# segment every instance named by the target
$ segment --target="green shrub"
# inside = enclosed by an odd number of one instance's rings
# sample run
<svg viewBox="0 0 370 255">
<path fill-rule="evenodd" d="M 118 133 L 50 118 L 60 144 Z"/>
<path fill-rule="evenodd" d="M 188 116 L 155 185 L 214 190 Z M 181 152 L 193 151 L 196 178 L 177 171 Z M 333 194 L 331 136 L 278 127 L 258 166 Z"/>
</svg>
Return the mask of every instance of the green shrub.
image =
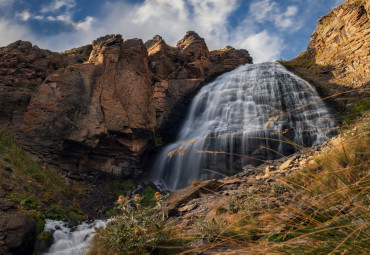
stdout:
<svg viewBox="0 0 370 255">
<path fill-rule="evenodd" d="M 59 205 L 53 204 L 52 204 L 49 209 L 45 212 L 45 215 L 47 219 L 58 220 L 66 220 L 68 218 L 65 213 L 65 212 Z"/>
<path fill-rule="evenodd" d="M 155 208 L 148 209 L 141 206 L 142 198 L 137 194 L 134 198 L 128 199 L 123 196 L 120 196 L 117 204 L 118 215 L 111 220 L 105 229 L 98 229 L 93 245 L 90 251 L 91 254 L 146 254 L 155 250 L 160 245 L 169 240 L 169 237 L 164 230 L 164 226 L 166 219 L 164 212 L 158 212 Z M 157 196 L 156 200 L 159 207 L 161 204 L 161 196 Z"/>
<path fill-rule="evenodd" d="M 128 192 L 132 191 L 136 189 L 136 185 L 130 180 L 121 181 L 119 180 L 112 180 L 110 181 L 106 181 L 105 184 L 106 189 L 109 190 L 110 194 L 112 198 L 115 198 L 121 195 L 126 196 Z"/>
<path fill-rule="evenodd" d="M 20 201 L 20 204 L 23 206 L 25 206 L 32 209 L 39 209 L 39 206 L 37 202 L 34 197 L 30 197 L 25 199 L 24 199 Z"/>
</svg>

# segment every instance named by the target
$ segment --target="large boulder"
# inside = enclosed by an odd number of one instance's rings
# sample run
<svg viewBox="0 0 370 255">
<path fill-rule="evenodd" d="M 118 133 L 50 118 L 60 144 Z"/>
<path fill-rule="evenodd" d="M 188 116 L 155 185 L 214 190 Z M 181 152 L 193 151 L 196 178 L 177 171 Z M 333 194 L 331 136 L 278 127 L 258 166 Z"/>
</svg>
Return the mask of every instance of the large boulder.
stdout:
<svg viewBox="0 0 370 255">
<path fill-rule="evenodd" d="M 32 254 L 36 237 L 36 223 L 33 218 L 27 215 L 24 215 L 18 212 L 17 204 L 16 203 L 5 198 L 7 193 L 0 187 L 0 254 L 7 255 L 23 255 Z"/>
</svg>

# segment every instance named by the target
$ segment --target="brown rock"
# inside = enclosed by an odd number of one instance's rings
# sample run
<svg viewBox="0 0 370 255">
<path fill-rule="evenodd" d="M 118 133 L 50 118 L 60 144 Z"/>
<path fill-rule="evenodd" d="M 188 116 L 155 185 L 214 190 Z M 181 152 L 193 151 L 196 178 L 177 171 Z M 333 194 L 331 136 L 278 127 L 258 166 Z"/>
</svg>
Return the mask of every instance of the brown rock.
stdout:
<svg viewBox="0 0 370 255">
<path fill-rule="evenodd" d="M 59 166 L 64 169 L 100 170 L 117 175 L 124 175 L 139 174 L 137 167 L 140 163 L 141 157 L 150 141 L 155 127 L 155 114 L 152 105 L 151 74 L 148 68 L 147 50 L 141 40 L 135 39 L 124 41 L 120 35 L 113 35 L 100 38 L 93 42 L 93 48 L 90 58 L 86 63 L 73 65 L 65 70 L 54 73 L 40 87 L 31 100 L 22 128 L 24 139 L 23 143 L 32 153 L 46 155 L 42 160 L 51 161 L 57 159 L 65 165 Z"/>
<path fill-rule="evenodd" d="M 116 175 L 124 176 L 140 174 L 141 166 L 151 146 L 155 129 L 168 137 L 175 136 L 191 98 L 204 82 L 219 74 L 235 68 L 242 64 L 252 63 L 247 51 L 239 51 L 229 47 L 222 50 L 210 60 L 210 54 L 203 38 L 193 32 L 188 32 L 184 38 L 177 43 L 177 48 L 168 46 L 160 36 L 156 36 L 145 44 L 139 39 L 123 40 L 121 35 L 108 35 L 93 41 L 91 48 L 86 46 L 63 53 L 62 55 L 82 59 L 86 53 L 91 51 L 89 59 L 83 63 L 73 64 L 50 75 L 34 94 L 29 105 L 21 127 L 22 135 L 21 144 L 41 161 L 53 164 L 62 169 L 83 172 L 89 172 L 97 170 Z"/>
<path fill-rule="evenodd" d="M 169 75 L 171 73 L 175 70 L 174 55 L 177 50 L 167 45 L 161 37 L 157 35 L 151 40 L 145 43 L 148 50 L 149 64 L 150 69 L 157 78 L 162 79 L 166 79 Z"/>
<path fill-rule="evenodd" d="M 0 129 L 6 128 L 16 133 L 21 123 L 28 104 L 31 97 L 38 87 L 47 76 L 59 69 L 75 63 L 84 58 L 82 52 L 74 55 L 68 53 L 62 54 L 41 49 L 35 45 L 33 47 L 30 42 L 22 41 L 17 41 L 7 46 L 0 48 Z M 86 53 L 90 50 L 86 46 L 79 50 Z"/>
<path fill-rule="evenodd" d="M 171 217 L 178 213 L 180 206 L 184 212 L 190 208 L 182 208 L 182 205 L 188 204 L 191 201 L 195 199 L 200 197 L 201 194 L 206 194 L 214 192 L 221 189 L 222 185 L 219 181 L 215 180 L 210 180 L 202 182 L 196 186 L 189 186 L 189 187 L 171 192 L 169 196 L 165 202 L 165 209 Z M 194 206 L 193 210 L 196 207 Z"/>
<path fill-rule="evenodd" d="M 0 204 L 2 205 L 0 208 L 0 254 L 8 255 L 27 254 L 32 254 L 34 242 L 36 238 L 36 224 L 34 220 L 29 216 L 18 213 L 18 210 L 14 203 L 4 198 L 0 198 Z"/>
<path fill-rule="evenodd" d="M 315 55 L 316 60 L 316 64 L 325 66 L 328 65 L 332 67 L 333 78 L 330 81 L 344 86 L 359 87 L 370 81 L 370 43 L 370 24 L 369 1 L 348 0 L 342 5 L 337 7 L 331 12 L 321 18 L 318 22 L 317 27 L 312 36 L 308 48 L 309 53 Z"/>
</svg>

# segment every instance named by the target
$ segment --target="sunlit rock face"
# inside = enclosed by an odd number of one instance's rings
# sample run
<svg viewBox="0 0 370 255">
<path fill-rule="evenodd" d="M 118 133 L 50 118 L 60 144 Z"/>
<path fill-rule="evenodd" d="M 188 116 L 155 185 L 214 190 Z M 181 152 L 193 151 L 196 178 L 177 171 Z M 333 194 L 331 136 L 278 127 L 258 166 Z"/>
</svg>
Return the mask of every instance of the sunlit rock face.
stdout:
<svg viewBox="0 0 370 255">
<path fill-rule="evenodd" d="M 89 59 L 82 63 L 75 63 L 50 74 L 32 96 L 21 126 L 21 142 L 24 148 L 42 162 L 66 171 L 70 177 L 83 179 L 86 174 L 101 173 L 124 177 L 136 177 L 142 173 L 144 163 L 153 146 L 153 135 L 160 126 L 163 132 L 177 129 L 163 124 L 180 116 L 176 114 L 183 100 L 187 100 L 203 85 L 205 80 L 210 79 L 216 75 L 233 69 L 245 63 L 251 63 L 252 59 L 246 50 L 236 50 L 232 48 L 220 50 L 218 59 L 212 59 L 204 40 L 194 32 L 189 32 L 179 43 L 177 47 L 169 47 L 161 37 L 157 36 L 145 44 L 139 39 L 124 40 L 121 35 L 108 35 L 93 41 Z"/>
<path fill-rule="evenodd" d="M 334 121 L 315 90 L 310 84 L 291 73 L 278 63 L 264 63 L 256 65 L 246 65 L 223 75 L 213 82 L 203 87 L 193 100 L 186 120 L 180 132 L 176 142 L 165 147 L 159 156 L 153 170 L 152 179 L 167 188 L 174 189 L 186 186 L 191 180 L 212 178 L 234 173 L 245 164 L 262 164 L 265 160 L 277 158 L 293 153 L 300 148 L 317 144 L 327 139 L 334 127 Z"/>
<path fill-rule="evenodd" d="M 370 78 L 370 44 L 368 43 L 370 40 L 370 2 L 365 0 L 349 0 L 337 7 L 318 21 L 317 27 L 312 35 L 308 48 L 308 52 L 315 57 L 316 64 L 330 67 L 332 74 L 330 81 L 339 85 L 357 88 L 365 85 L 369 86 Z"/>
</svg>

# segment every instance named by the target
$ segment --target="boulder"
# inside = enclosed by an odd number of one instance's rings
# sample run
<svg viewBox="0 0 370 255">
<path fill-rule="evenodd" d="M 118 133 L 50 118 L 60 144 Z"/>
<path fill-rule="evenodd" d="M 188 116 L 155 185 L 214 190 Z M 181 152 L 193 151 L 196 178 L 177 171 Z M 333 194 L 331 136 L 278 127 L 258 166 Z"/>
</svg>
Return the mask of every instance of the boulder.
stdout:
<svg viewBox="0 0 370 255">
<path fill-rule="evenodd" d="M 36 235 L 36 224 L 34 220 L 28 216 L 17 213 L 12 215 L 8 218 L 5 230 L 6 233 L 5 244 L 9 250 L 13 255 L 18 255 L 32 254 L 34 246 Z"/>
</svg>

